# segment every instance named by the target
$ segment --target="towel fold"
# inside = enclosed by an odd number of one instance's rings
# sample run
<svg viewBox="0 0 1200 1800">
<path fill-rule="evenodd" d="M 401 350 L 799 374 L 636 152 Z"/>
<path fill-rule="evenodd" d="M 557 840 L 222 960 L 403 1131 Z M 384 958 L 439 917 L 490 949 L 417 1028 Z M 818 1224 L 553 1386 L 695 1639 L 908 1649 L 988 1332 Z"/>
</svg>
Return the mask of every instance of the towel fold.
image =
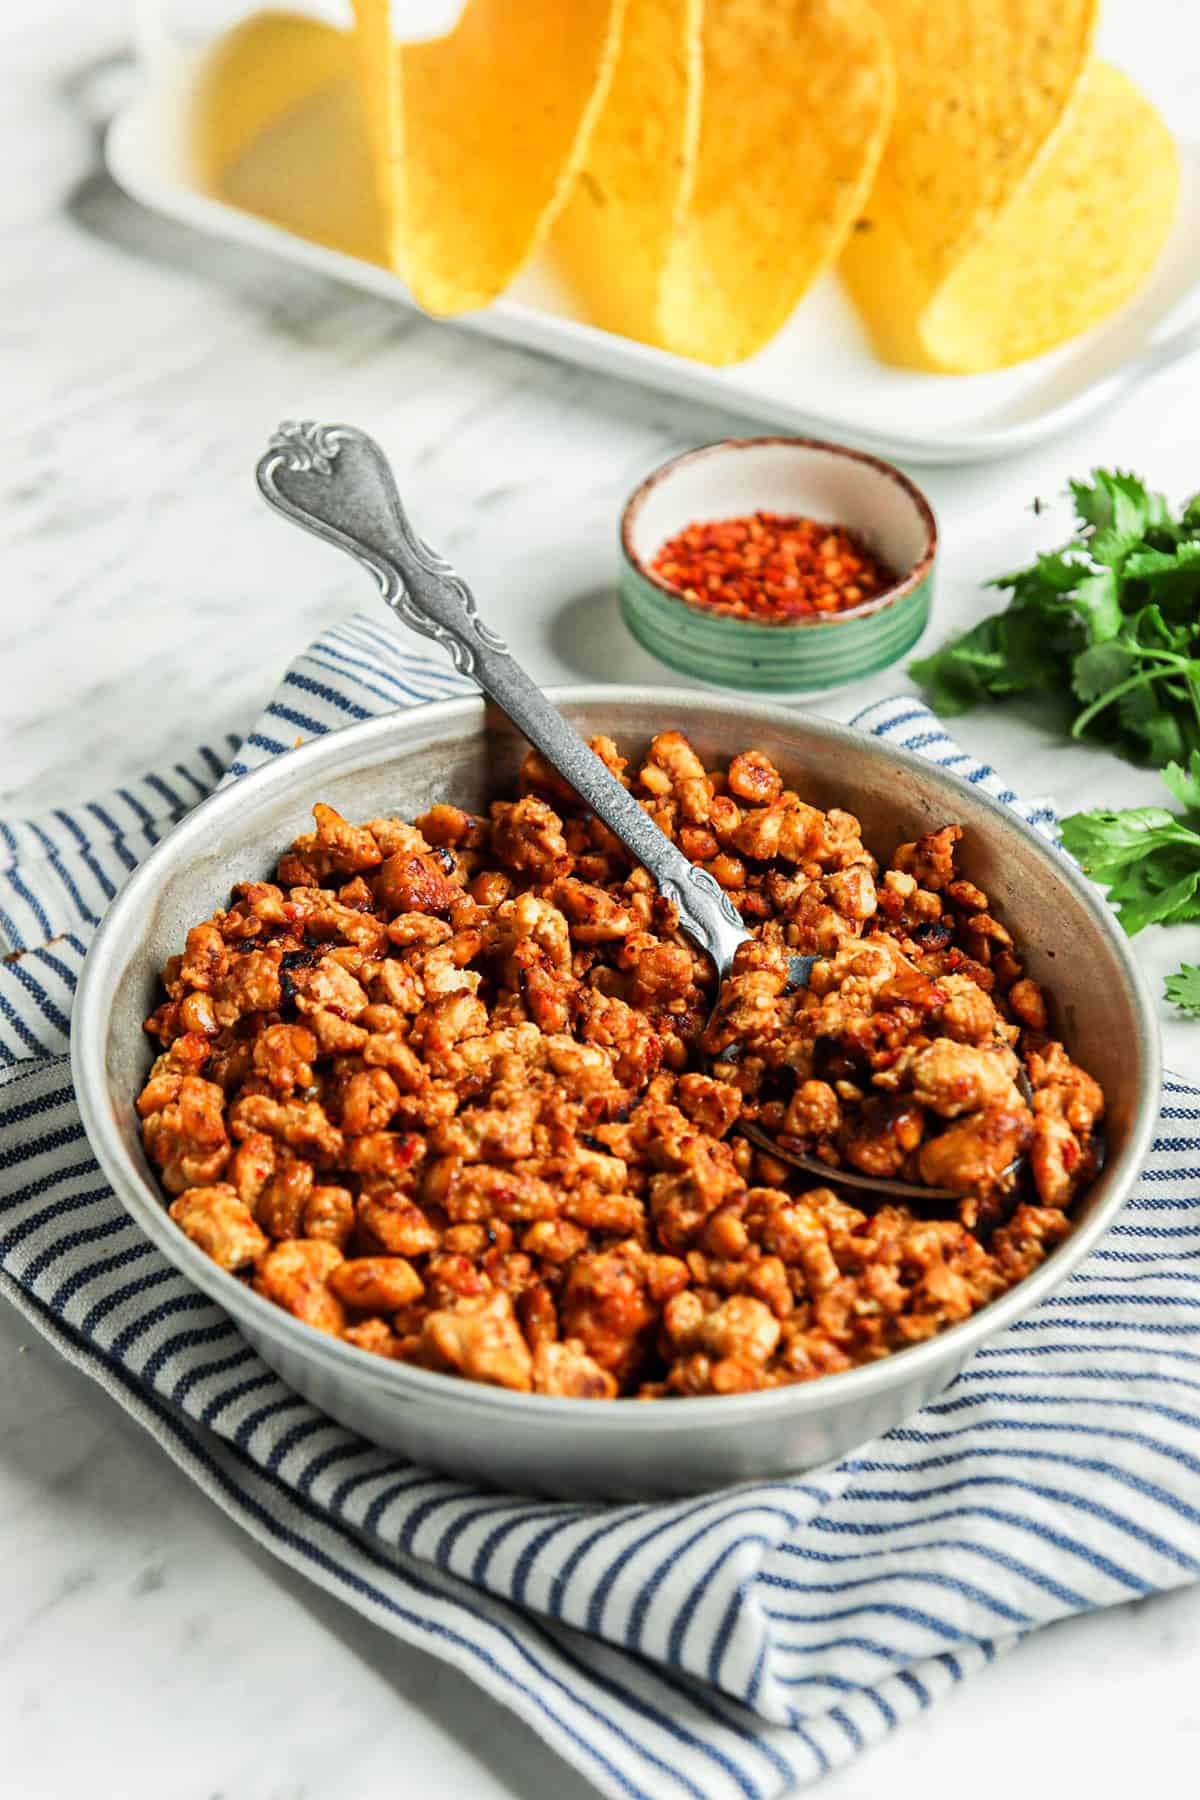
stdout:
<svg viewBox="0 0 1200 1800">
<path fill-rule="evenodd" d="M 99 916 L 141 856 L 205 793 L 305 739 L 386 710 L 470 690 L 466 683 L 362 617 L 324 633 L 290 669 L 254 731 L 74 808 L 0 826 L 0 1286 L 30 1321 L 142 1423 L 210 1496 L 269 1549 L 387 1629 L 466 1670 L 608 1794 L 766 1800 L 838 1766 L 1040 1624 L 1188 1582 L 1200 1569 L 1200 1091 L 1168 1076 L 1152 1155 L 1133 1195 L 1106 1240 L 1052 1297 L 980 1351 L 935 1404 L 830 1471 L 673 1503 L 610 1507 L 499 1496 L 421 1470 L 355 1437 L 295 1395 L 259 1360 L 218 1306 L 185 1282 L 127 1218 L 92 1158 L 75 1108 L 66 1051 L 76 975 Z M 955 745 L 925 707 L 905 697 L 873 706 L 854 722 L 983 786 L 1053 837 L 1053 808 L 1021 799 Z"/>
</svg>

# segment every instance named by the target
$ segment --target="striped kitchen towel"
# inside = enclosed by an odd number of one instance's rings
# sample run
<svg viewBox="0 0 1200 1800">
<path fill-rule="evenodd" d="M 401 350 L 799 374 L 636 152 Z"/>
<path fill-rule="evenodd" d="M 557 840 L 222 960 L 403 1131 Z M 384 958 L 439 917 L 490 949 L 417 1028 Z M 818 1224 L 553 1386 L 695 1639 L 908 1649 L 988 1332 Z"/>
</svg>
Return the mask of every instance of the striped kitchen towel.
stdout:
<svg viewBox="0 0 1200 1800">
<path fill-rule="evenodd" d="M 661 1800 L 768 1800 L 841 1764 L 1037 1627 L 1064 1615 L 1149 1594 L 1193 1579 L 1200 1568 L 1200 1091 L 1168 1078 L 1153 1155 L 1119 1222 L 1083 1268 L 1037 1310 L 981 1350 L 937 1403 L 831 1471 L 668 1504 L 605 1507 L 505 1497 L 430 1474 L 353 1437 L 285 1388 L 208 1298 L 190 1288 L 131 1224 L 101 1177 L 78 1122 L 65 1055 L 72 991 L 90 933 L 129 869 L 208 789 L 308 737 L 391 708 L 459 692 L 463 683 L 365 618 L 328 631 L 294 666 L 245 743 L 209 749 L 77 808 L 1 824 L 0 925 L 8 953 L 0 975 L 0 1284 L 23 1315 L 141 1422 L 205 1491 L 264 1546 L 388 1630 L 467 1671 L 607 1793 Z M 949 739 L 926 709 L 906 697 L 873 707 L 858 723 L 957 771 L 1052 831 L 1051 809 L 1023 803 Z"/>
</svg>

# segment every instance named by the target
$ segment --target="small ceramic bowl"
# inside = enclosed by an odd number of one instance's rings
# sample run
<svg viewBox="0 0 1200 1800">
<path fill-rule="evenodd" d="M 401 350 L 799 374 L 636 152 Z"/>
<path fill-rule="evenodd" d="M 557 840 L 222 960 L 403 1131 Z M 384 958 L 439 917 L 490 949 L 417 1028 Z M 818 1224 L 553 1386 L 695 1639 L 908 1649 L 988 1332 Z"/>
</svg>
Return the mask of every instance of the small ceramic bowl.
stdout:
<svg viewBox="0 0 1200 1800">
<path fill-rule="evenodd" d="M 812 693 L 864 678 L 900 659 L 918 640 L 929 616 L 938 532 L 931 506 L 921 490 L 896 467 L 877 457 L 829 443 L 795 438 L 766 437 L 725 441 L 680 455 L 657 469 L 634 492 L 622 513 L 620 604 L 625 624 L 646 650 L 671 669 L 716 685 L 756 693 Z M 775 624 L 735 618 L 688 599 L 649 570 L 660 547 L 690 523 L 742 517 L 760 510 L 811 517 L 848 528 L 900 576 L 890 588 L 846 612 Z"/>
</svg>

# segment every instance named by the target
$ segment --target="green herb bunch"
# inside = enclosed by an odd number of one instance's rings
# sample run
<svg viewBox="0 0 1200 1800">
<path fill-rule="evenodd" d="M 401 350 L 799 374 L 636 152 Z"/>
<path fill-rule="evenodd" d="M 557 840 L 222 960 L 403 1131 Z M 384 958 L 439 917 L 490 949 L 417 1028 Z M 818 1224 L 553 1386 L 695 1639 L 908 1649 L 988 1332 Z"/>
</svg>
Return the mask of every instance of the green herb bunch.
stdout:
<svg viewBox="0 0 1200 1800">
<path fill-rule="evenodd" d="M 1132 474 L 1096 469 L 1090 481 L 1071 483 L 1078 528 L 1071 542 L 989 585 L 1010 591 L 1009 604 L 909 669 L 939 714 L 956 716 L 981 702 L 1028 692 L 1071 698 L 1071 735 L 1099 740 L 1131 761 L 1156 765 L 1183 814 L 1159 807 L 1078 813 L 1062 821 L 1062 842 L 1107 893 L 1130 935 L 1151 924 L 1200 922 L 1200 494 L 1176 516 Z M 1200 1018 L 1200 966 L 1185 964 L 1166 984 L 1167 998 L 1186 1012 Z"/>
<path fill-rule="evenodd" d="M 1174 518 L 1162 496 L 1150 493 L 1133 474 L 1096 469 L 1090 481 L 1070 484 L 1079 528 L 1070 543 L 989 584 L 1012 593 L 1007 608 L 988 617 L 909 670 L 941 715 L 958 715 L 982 701 L 1033 692 L 1076 697 L 1071 735 L 1097 738 L 1130 760 L 1161 766 L 1173 759 L 1183 763 L 1200 747 L 1200 494 Z"/>
</svg>

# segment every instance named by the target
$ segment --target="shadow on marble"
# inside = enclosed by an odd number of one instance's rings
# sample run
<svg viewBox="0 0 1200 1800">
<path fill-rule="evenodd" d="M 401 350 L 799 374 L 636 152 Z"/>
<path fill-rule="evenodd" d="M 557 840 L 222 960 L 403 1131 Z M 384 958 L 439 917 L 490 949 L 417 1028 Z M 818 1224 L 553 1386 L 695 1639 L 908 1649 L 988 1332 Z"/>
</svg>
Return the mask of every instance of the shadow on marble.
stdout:
<svg viewBox="0 0 1200 1800">
<path fill-rule="evenodd" d="M 230 243 L 219 243 L 143 207 L 121 190 L 103 166 L 97 166 L 77 183 L 64 202 L 65 213 L 78 226 L 110 247 L 167 270 L 217 283 L 228 297 L 266 322 L 272 331 L 298 344 L 322 343 L 328 336 L 330 316 L 342 315 L 353 305 L 357 320 L 368 314 L 376 329 L 370 332 L 373 349 L 418 331 L 425 321 L 415 314 L 406 315 L 376 299 L 307 271 L 291 270 L 276 259 Z"/>
<path fill-rule="evenodd" d="M 175 273 L 216 282 L 243 307 L 266 320 L 273 329 L 301 344 L 319 339 L 328 316 L 353 304 L 357 315 L 376 315 L 382 337 L 395 340 L 420 328 L 420 315 L 400 313 L 383 301 L 306 270 L 292 270 L 273 257 L 193 231 L 144 207 L 121 190 L 104 165 L 104 139 L 109 121 L 136 74 L 129 56 L 116 52 L 86 61 L 68 72 L 58 86 L 60 99 L 92 136 L 92 166 L 65 196 L 62 210 L 75 225 L 112 248 Z"/>
<path fill-rule="evenodd" d="M 615 589 L 604 587 L 583 592 L 569 599 L 547 620 L 547 633 L 553 653 L 583 682 L 623 682 L 684 688 L 693 684 L 656 661 L 634 640 L 621 619 Z"/>
</svg>

